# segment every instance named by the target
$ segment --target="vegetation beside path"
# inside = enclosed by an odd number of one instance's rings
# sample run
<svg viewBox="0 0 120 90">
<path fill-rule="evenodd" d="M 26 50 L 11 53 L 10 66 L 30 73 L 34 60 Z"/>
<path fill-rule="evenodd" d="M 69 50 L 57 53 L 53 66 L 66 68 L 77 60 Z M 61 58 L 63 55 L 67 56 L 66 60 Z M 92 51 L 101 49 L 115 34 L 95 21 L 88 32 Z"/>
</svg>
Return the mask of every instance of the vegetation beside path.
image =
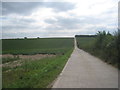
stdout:
<svg viewBox="0 0 120 90">
<path fill-rule="evenodd" d="M 118 61 L 120 57 L 119 52 L 120 54 L 120 34 L 117 32 L 116 31 L 114 35 L 113 35 L 108 32 L 107 34 L 105 31 L 100 31 L 95 35 L 89 36 L 89 35 L 84 37 L 84 36 L 77 35 L 76 38 L 77 42 L 77 46 L 81 49 L 82 49 L 92 54 L 93 55 L 94 55 L 100 58 L 104 61 L 115 66 L 116 67 L 120 66 L 117 64 L 119 64 Z"/>
<path fill-rule="evenodd" d="M 25 54 L 27 55 L 40 53 L 47 54 L 55 54 L 55 56 L 53 57 L 47 57 L 42 59 L 34 60 L 27 60 L 23 59 L 22 61 L 25 61 L 20 65 L 16 66 L 12 68 L 3 67 L 2 76 L 2 82 L 3 88 L 45 88 L 49 86 L 57 77 L 61 72 L 63 68 L 71 54 L 73 50 L 74 44 L 74 39 L 72 38 L 50 38 L 47 39 L 41 39 L 23 40 L 25 39 L 19 40 L 3 40 L 3 53 L 10 54 Z M 19 58 L 17 57 L 13 58 L 9 58 L 3 59 L 3 64 L 5 64 L 9 62 L 12 66 L 12 62 L 19 62 Z M 28 48 L 27 46 L 28 44 Z M 19 45 L 20 44 L 22 45 Z M 11 46 L 12 45 L 14 46 Z"/>
<path fill-rule="evenodd" d="M 6 72 L 3 72 L 3 88 L 45 88 L 59 75 L 67 61 L 70 56 L 72 52 L 72 49 L 70 50 L 64 55 L 59 56 L 55 57 L 47 58 L 41 60 L 29 61 L 25 62 L 22 66 L 15 68 L 10 71 Z"/>
</svg>

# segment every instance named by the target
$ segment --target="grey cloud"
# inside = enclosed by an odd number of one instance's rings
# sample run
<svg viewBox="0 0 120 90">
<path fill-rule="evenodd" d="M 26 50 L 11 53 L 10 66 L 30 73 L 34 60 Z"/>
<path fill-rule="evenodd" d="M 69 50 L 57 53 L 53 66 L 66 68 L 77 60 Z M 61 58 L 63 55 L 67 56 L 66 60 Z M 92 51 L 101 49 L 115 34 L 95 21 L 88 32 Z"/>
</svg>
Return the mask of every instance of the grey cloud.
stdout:
<svg viewBox="0 0 120 90">
<path fill-rule="evenodd" d="M 118 3 L 118 27 L 120 30 L 120 0 Z"/>
<path fill-rule="evenodd" d="M 45 28 L 48 29 L 51 30 L 49 29 L 58 30 L 71 29 L 75 29 L 80 28 L 76 25 L 78 24 L 82 21 L 81 20 L 76 18 L 70 18 L 60 17 L 56 17 L 57 21 L 50 19 L 45 20 L 45 22 L 50 24 L 57 25 L 54 27 L 49 27 Z M 56 26 L 60 26 L 61 27 L 56 27 Z"/>
<path fill-rule="evenodd" d="M 25 26 L 26 25 L 30 25 L 32 23 L 37 22 L 33 19 L 21 18 L 19 18 L 15 19 L 17 18 L 13 18 L 9 20 L 11 23 L 11 24 L 16 25 L 21 25 Z M 3 24 L 4 24 L 4 23 L 3 22 Z"/>
<path fill-rule="evenodd" d="M 22 29 L 30 28 L 28 26 L 20 25 L 8 25 L 6 26 L 2 26 L 3 33 L 5 30 L 5 32 L 8 31 L 13 31 L 11 30 L 16 29 L 16 33 L 19 29 L 20 30 L 22 31 Z"/>
<path fill-rule="evenodd" d="M 2 16 L 2 3 L 0 1 L 0 16 Z"/>
<path fill-rule="evenodd" d="M 2 2 L 2 14 L 5 15 L 13 13 L 19 14 L 26 15 L 30 14 L 32 11 L 39 7 L 43 7 L 52 8 L 56 11 L 65 11 L 73 9 L 75 6 L 74 4 L 67 2 Z"/>
<path fill-rule="evenodd" d="M 43 29 L 41 27 L 37 26 L 25 25 L 8 25 L 6 26 L 2 26 L 2 30 L 4 30 L 1 32 L 7 32 L 15 30 L 17 33 L 17 31 L 21 31 L 28 30 L 29 33 L 29 30 L 33 30 L 33 31 L 37 29 Z"/>
<path fill-rule="evenodd" d="M 66 29 L 80 29 L 81 27 L 85 27 L 87 25 L 92 24 L 90 25 L 95 25 L 95 26 L 100 24 L 104 24 L 110 26 L 116 26 L 116 22 L 111 22 L 108 20 L 112 20 L 110 18 L 106 19 L 107 18 L 102 18 L 102 19 L 98 17 L 93 17 L 87 16 L 75 17 L 74 15 L 74 18 L 70 18 L 60 17 L 54 17 L 58 20 L 57 21 L 53 19 L 46 19 L 45 22 L 50 24 L 57 25 L 54 27 L 47 27 L 46 29 L 60 30 L 61 28 L 61 30 Z M 56 26 L 60 26 L 61 27 L 56 27 Z"/>
<path fill-rule="evenodd" d="M 51 7 L 55 9 L 55 11 L 67 11 L 72 9 L 76 7 L 75 6 L 73 3 L 67 2 L 50 2 L 43 4 L 47 7 Z"/>
<path fill-rule="evenodd" d="M 3 31 L 4 31 L 8 30 L 6 31 L 14 29 L 18 30 L 27 29 L 28 28 L 29 29 L 33 29 L 34 27 L 34 29 L 39 27 L 35 27 L 31 26 L 31 23 L 34 23 L 36 21 L 34 19 L 20 18 L 15 19 L 15 18 L 2 17 L 2 27 Z M 6 24 L 7 21 L 8 24 Z"/>
<path fill-rule="evenodd" d="M 89 27 L 81 33 L 84 34 L 82 33 L 89 34 L 95 34 L 99 31 L 103 31 L 103 30 L 111 32 L 109 33 L 113 33 L 118 29 L 116 28 L 110 28 L 103 26 L 91 26 L 93 27 Z"/>
<path fill-rule="evenodd" d="M 2 18 L 3 22 L 3 27 L 2 25 L 3 31 L 3 36 L 6 37 L 25 37 L 23 36 L 31 37 L 35 37 L 40 35 L 40 37 L 45 36 L 43 37 L 50 36 L 54 35 L 53 36 L 58 35 L 58 36 L 73 35 L 76 33 L 77 34 L 94 34 L 99 30 L 104 30 L 112 32 L 113 32 L 117 29 L 112 28 L 108 28 L 101 25 L 110 26 L 115 26 L 117 25 L 116 22 L 112 21 L 115 19 L 113 18 L 111 18 L 110 14 L 117 12 L 114 10 L 103 13 L 103 15 L 109 16 L 107 17 L 102 17 L 102 18 L 98 16 L 95 17 L 91 16 L 79 16 L 73 15 L 73 18 L 69 18 L 58 16 L 53 18 L 56 18 L 56 20 L 50 18 L 45 20 L 44 22 L 52 25 L 52 27 L 50 26 L 46 26 L 46 28 L 45 28 L 41 26 L 34 26 L 35 23 L 33 22 L 36 22 L 34 18 L 34 17 L 30 19 L 24 18 L 11 18 L 9 15 L 9 14 L 18 13 L 16 14 L 26 15 L 30 14 L 36 9 L 40 7 L 53 8 L 53 9 L 57 15 L 57 12 L 64 12 L 68 10 L 70 10 L 74 8 L 74 4 L 65 2 L 45 2 L 9 2 L 3 2 L 3 10 L 2 8 L 3 15 L 7 15 L 9 16 L 5 16 Z M 74 31 L 71 30 L 76 30 L 74 29 L 79 29 L 80 31 Z M 64 30 L 66 30 L 70 32 L 66 33 L 65 34 Z M 61 32 L 58 30 L 63 30 L 63 31 Z M 69 31 L 70 29 L 72 32 Z M 33 25 L 30 24 L 33 23 Z M 25 31 L 25 32 L 23 31 L 24 29 Z M 69 12 L 68 14 L 70 15 Z M 1 21 L 1 17 L 0 19 Z M 43 29 L 43 33 L 42 31 Z M 100 25 L 102 26 L 99 26 Z"/>
<path fill-rule="evenodd" d="M 33 19 L 22 18 L 18 20 L 20 20 L 20 22 L 28 23 L 30 23 L 37 22 Z"/>
<path fill-rule="evenodd" d="M 17 33 L 18 32 L 14 33 L 16 32 L 12 33 L 7 33 L 3 32 L 2 37 L 3 38 L 18 38 L 31 37 L 41 37 L 39 36 L 45 34 L 43 33 L 37 33 L 39 32 L 35 33 L 28 33 L 30 32 L 26 33 L 19 33 L 21 32 Z"/>
<path fill-rule="evenodd" d="M 13 13 L 20 14 L 24 14 L 22 15 L 26 14 L 30 14 L 30 13 L 34 8 L 38 7 L 39 4 L 37 3 L 31 2 L 33 3 L 28 2 L 30 3 L 26 2 L 2 2 L 2 14 L 4 15 Z"/>
<path fill-rule="evenodd" d="M 48 31 L 49 32 L 36 32 L 28 33 L 30 32 L 26 33 L 19 33 L 21 32 L 17 33 L 18 32 L 14 33 L 16 32 L 11 33 L 7 33 L 3 32 L 2 34 L 2 38 L 22 38 L 26 37 L 30 38 L 31 36 L 31 38 L 36 37 L 59 37 L 70 36 L 70 37 L 75 35 L 72 33 L 67 33 L 67 36 L 66 33 L 62 32 L 56 33 L 58 32 L 52 32 L 52 33 Z"/>
</svg>

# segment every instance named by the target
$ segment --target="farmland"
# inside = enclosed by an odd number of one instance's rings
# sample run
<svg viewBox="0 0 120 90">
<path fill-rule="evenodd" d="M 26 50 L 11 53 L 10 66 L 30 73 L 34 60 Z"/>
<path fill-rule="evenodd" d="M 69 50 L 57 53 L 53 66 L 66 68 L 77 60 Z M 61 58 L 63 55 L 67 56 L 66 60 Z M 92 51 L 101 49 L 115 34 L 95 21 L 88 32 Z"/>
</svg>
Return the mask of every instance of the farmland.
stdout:
<svg viewBox="0 0 120 90">
<path fill-rule="evenodd" d="M 49 53 L 47 54 L 51 53 L 49 54 L 54 53 L 63 53 L 67 51 L 72 47 L 73 47 L 73 38 L 42 38 L 38 39 L 3 39 L 2 42 L 2 53 L 5 54 L 35 54 L 40 53 L 44 54 Z"/>
<path fill-rule="evenodd" d="M 93 45 L 95 41 L 95 37 L 76 37 L 77 43 L 78 48 L 82 49 L 86 51 L 93 51 L 90 49 L 92 49 L 94 45 Z"/>
<path fill-rule="evenodd" d="M 3 60 L 5 60 L 3 64 L 3 70 L 2 74 L 3 88 L 42 88 L 51 87 L 51 83 L 55 80 L 62 70 L 64 66 L 71 54 L 73 50 L 74 44 L 74 39 L 72 38 L 42 38 L 38 39 L 4 39 L 2 44 L 3 46 L 3 55 L 9 54 L 14 56 L 12 57 L 3 58 Z M 43 55 L 47 56 L 43 58 L 33 58 L 35 59 L 28 58 L 22 58 L 18 56 L 20 55 L 27 55 L 28 57 L 36 55 Z"/>
</svg>

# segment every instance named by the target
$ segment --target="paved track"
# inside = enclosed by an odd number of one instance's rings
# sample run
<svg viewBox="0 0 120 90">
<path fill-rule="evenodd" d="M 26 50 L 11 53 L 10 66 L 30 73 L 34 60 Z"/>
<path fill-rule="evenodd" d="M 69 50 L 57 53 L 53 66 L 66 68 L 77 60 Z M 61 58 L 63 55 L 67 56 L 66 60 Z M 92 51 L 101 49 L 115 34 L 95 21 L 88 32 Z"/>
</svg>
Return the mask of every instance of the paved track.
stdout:
<svg viewBox="0 0 120 90">
<path fill-rule="evenodd" d="M 76 40 L 75 42 L 75 48 L 62 72 L 57 79 L 53 86 L 53 88 L 118 88 L 118 70 L 115 68 L 105 63 L 99 59 L 93 56 L 82 50 L 77 48 L 76 44 Z"/>
</svg>

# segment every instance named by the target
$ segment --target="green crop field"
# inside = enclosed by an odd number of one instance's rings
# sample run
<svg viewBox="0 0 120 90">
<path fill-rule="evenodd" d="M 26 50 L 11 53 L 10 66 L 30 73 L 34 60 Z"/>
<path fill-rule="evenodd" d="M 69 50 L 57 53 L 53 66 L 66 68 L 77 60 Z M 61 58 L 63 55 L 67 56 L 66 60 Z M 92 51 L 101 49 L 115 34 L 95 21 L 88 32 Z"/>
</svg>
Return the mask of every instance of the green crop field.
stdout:
<svg viewBox="0 0 120 90">
<path fill-rule="evenodd" d="M 92 47 L 94 46 L 95 38 L 96 37 L 76 37 L 77 43 L 78 48 L 83 49 L 86 51 L 91 51 Z"/>
<path fill-rule="evenodd" d="M 3 64 L 2 69 L 2 82 L 3 88 L 42 88 L 51 87 L 51 83 L 55 80 L 62 70 L 67 61 L 71 54 L 73 50 L 74 46 L 74 39 L 72 38 L 41 38 L 39 39 L 6 39 L 2 40 L 3 49 L 3 53 L 4 55 L 9 54 L 13 54 L 14 57 L 10 57 L 4 58 L 2 59 Z M 23 59 L 19 57 L 19 54 L 27 55 L 28 57 L 35 54 L 39 54 L 46 55 L 47 56 L 47 57 L 40 59 Z M 49 57 L 47 55 L 55 55 L 51 57 Z"/>
<path fill-rule="evenodd" d="M 67 51 L 72 47 L 73 47 L 73 40 L 74 42 L 73 38 L 42 38 L 38 39 L 3 39 L 2 42 L 2 53 L 5 54 L 33 54 L 42 53 L 42 54 L 46 53 L 44 54 L 49 53 L 47 54 L 51 53 L 49 54 L 54 53 L 63 53 Z"/>
</svg>

